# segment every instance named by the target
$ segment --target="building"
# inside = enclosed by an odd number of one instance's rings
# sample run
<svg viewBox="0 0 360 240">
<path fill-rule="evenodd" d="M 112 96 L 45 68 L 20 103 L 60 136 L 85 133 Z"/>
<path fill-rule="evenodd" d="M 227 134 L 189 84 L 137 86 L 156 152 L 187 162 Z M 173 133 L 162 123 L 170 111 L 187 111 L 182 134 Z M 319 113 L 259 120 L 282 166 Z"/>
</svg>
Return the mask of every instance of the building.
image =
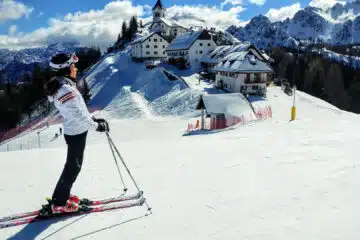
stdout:
<svg viewBox="0 0 360 240">
<path fill-rule="evenodd" d="M 246 49 L 248 50 L 236 52 L 238 51 L 228 53 L 221 60 L 213 69 L 216 75 L 215 80 L 215 86 L 221 89 L 223 89 L 229 92 L 235 93 L 239 92 L 245 94 L 249 94 L 266 95 L 266 85 L 269 77 L 273 71 L 271 67 L 267 64 L 261 56 L 251 49 Z"/>
<path fill-rule="evenodd" d="M 139 38 L 132 42 L 131 43 L 132 47 L 131 50 L 131 54 L 132 58 L 137 59 L 159 59 L 166 58 L 166 54 L 165 50 L 169 45 L 170 43 L 168 39 L 160 34 L 156 32 L 154 32 L 146 36 Z"/>
<path fill-rule="evenodd" d="M 163 35 L 168 36 L 171 38 L 175 38 L 178 35 L 183 33 L 187 31 L 187 28 L 183 26 L 179 23 L 177 21 L 166 19 L 166 9 L 163 5 L 161 0 L 157 0 L 157 1 L 152 10 L 153 17 L 153 21 L 149 27 L 149 31 L 152 32 L 157 32 Z"/>
<path fill-rule="evenodd" d="M 198 110 L 202 110 L 201 127 L 203 130 L 205 125 L 204 123 L 206 118 L 210 119 L 210 125 L 209 123 L 210 130 L 226 128 L 242 122 L 243 123 L 256 120 L 257 118 L 256 114 L 253 107 L 249 101 L 240 93 L 229 93 L 225 94 L 217 94 L 201 95 L 196 108 Z"/>
<path fill-rule="evenodd" d="M 213 41 L 212 37 L 206 29 L 201 29 L 196 31 L 189 31 L 180 35 L 174 39 L 168 47 L 167 46 L 166 52 L 169 62 L 172 63 L 183 62 L 186 66 L 191 67 L 195 69 L 201 68 L 200 60 L 203 55 L 207 54 L 213 50 L 217 47 L 216 43 Z"/>
<path fill-rule="evenodd" d="M 260 51 L 253 45 L 247 42 L 245 43 L 239 43 L 231 45 L 222 45 L 215 48 L 214 50 L 207 54 L 202 56 L 200 60 L 201 63 L 205 71 L 209 73 L 213 73 L 214 71 L 213 70 L 216 65 L 219 64 L 226 55 L 231 53 L 236 52 L 250 51 L 255 55 L 262 60 L 266 62 L 269 62 L 269 57 L 264 53 Z"/>
</svg>

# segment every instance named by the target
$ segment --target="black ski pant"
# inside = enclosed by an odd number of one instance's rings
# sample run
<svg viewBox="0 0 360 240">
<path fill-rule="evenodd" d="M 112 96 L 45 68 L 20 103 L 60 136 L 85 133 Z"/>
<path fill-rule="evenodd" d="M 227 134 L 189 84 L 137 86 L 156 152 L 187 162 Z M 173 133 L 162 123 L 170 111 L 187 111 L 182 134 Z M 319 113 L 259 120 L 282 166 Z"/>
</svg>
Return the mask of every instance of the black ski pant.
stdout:
<svg viewBox="0 0 360 240">
<path fill-rule="evenodd" d="M 58 181 L 52 197 L 52 203 L 59 206 L 64 206 L 69 197 L 72 187 L 81 169 L 82 164 L 83 160 L 83 155 L 86 143 L 87 131 L 81 134 L 72 136 L 68 135 L 64 135 L 66 143 L 68 148 L 67 153 L 67 157 L 65 165 L 59 180 Z"/>
</svg>

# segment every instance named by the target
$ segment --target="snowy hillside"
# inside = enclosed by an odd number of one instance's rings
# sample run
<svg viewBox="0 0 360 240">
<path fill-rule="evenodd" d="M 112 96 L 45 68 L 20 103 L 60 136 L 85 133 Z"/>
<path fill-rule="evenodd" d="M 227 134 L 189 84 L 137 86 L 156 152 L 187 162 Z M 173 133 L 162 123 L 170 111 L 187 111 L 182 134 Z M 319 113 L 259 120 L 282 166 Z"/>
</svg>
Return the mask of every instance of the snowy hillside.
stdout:
<svg viewBox="0 0 360 240">
<path fill-rule="evenodd" d="M 355 132 L 359 131 L 359 116 L 341 110 L 301 92 L 297 92 L 297 120 L 289 122 L 292 98 L 284 94 L 279 87 L 270 87 L 267 102 L 273 107 L 273 119 L 214 134 L 182 137 L 189 119 L 172 116 L 153 119 L 110 119 L 111 135 L 153 211 L 152 215 L 145 217 L 146 207 L 139 207 L 17 227 L 0 230 L 0 239 L 222 239 L 314 239 L 318 240 L 339 239 L 360 239 L 356 214 L 360 209 L 360 204 L 357 197 L 360 172 L 358 157 L 353 150 L 360 138 Z M 0 153 L 0 187 L 2 194 L 0 216 L 37 209 L 51 193 L 63 166 L 66 153 L 64 139 L 58 138 L 48 148 Z M 99 198 L 119 195 L 123 190 L 104 133 L 90 132 L 88 139 L 83 168 L 73 189 L 74 193 L 87 197 Z M 129 194 L 137 191 L 122 168 Z M 111 72 L 110 64 L 98 65 Z M 110 77 L 107 82 L 116 81 Z"/>
<path fill-rule="evenodd" d="M 146 69 L 144 63 L 133 62 L 128 54 L 124 52 L 120 52 L 106 57 L 85 77 L 91 90 L 92 98 L 88 107 L 95 109 L 104 109 L 103 114 L 111 117 L 122 118 L 130 118 L 148 117 L 163 115 L 181 115 L 193 112 L 201 92 L 188 88 L 184 81 L 181 79 L 174 81 L 169 80 L 164 72 L 166 70 L 161 66 L 152 70 Z"/>
<path fill-rule="evenodd" d="M 330 8 L 307 7 L 297 12 L 292 19 L 288 19 L 278 22 L 272 22 L 266 17 L 261 15 L 255 17 L 244 27 L 230 26 L 227 31 L 242 41 L 249 41 L 261 48 L 265 48 L 272 45 L 289 46 L 296 46 L 299 40 L 305 40 L 310 39 L 313 41 L 320 39 L 331 44 L 345 44 L 360 43 L 360 1 L 349 2 L 345 4 L 336 4 Z"/>
</svg>

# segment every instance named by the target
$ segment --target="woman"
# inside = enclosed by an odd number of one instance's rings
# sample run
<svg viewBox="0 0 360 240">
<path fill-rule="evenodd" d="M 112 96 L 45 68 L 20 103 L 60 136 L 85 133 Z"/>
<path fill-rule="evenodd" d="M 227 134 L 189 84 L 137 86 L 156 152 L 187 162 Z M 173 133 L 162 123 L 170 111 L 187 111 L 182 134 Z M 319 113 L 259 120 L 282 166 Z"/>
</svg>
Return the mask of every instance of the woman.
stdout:
<svg viewBox="0 0 360 240">
<path fill-rule="evenodd" d="M 51 79 L 45 85 L 45 92 L 50 102 L 53 102 L 63 119 L 63 131 L 65 140 L 68 148 L 66 162 L 64 168 L 55 188 L 51 201 L 51 209 L 52 213 L 76 212 L 79 208 L 79 197 L 74 195 L 70 195 L 71 189 L 81 169 L 83 159 L 83 155 L 86 143 L 87 131 L 94 130 L 101 132 L 109 131 L 108 123 L 103 119 L 96 119 L 90 115 L 84 100 L 76 86 L 76 81 L 77 69 L 75 64 L 79 61 L 78 57 L 74 54 L 67 54 L 61 53 L 52 57 L 49 64 L 56 76 Z"/>
</svg>

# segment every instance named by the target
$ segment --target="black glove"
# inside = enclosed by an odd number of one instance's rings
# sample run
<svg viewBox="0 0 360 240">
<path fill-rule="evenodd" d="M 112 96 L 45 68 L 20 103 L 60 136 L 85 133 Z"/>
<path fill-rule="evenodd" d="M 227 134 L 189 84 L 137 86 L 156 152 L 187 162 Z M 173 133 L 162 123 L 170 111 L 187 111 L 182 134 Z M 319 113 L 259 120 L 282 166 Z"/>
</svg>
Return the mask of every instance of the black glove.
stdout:
<svg viewBox="0 0 360 240">
<path fill-rule="evenodd" d="M 98 126 L 96 130 L 97 131 L 102 132 L 106 132 L 104 131 L 109 132 L 110 132 L 109 126 L 107 122 L 106 121 L 105 119 L 103 122 L 98 122 Z"/>
<path fill-rule="evenodd" d="M 107 122 L 105 119 L 99 118 L 98 119 L 94 117 L 92 117 L 93 121 L 94 121 L 98 123 L 103 122 Z"/>
</svg>

